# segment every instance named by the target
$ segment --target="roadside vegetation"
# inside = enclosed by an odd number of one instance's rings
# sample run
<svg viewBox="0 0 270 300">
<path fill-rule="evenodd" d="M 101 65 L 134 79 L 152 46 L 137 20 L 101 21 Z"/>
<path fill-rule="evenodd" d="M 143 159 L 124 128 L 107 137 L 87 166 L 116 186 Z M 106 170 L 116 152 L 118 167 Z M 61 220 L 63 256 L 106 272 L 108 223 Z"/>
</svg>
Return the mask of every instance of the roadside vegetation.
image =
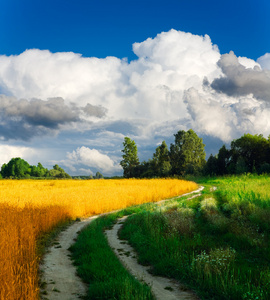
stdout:
<svg viewBox="0 0 270 300">
<path fill-rule="evenodd" d="M 247 175 L 239 177 L 230 177 L 203 181 L 206 188 L 202 196 L 188 201 L 182 199 L 172 202 L 165 206 L 157 207 L 155 211 L 145 211 L 129 217 L 125 223 L 121 232 L 120 237 L 129 241 L 139 254 L 139 263 L 146 265 L 151 265 L 153 274 L 175 278 L 185 283 L 196 290 L 201 299 L 247 299 L 251 300 L 256 299 L 265 300 L 270 298 L 270 193 L 269 176 L 264 176 Z M 210 186 L 217 186 L 217 191 L 210 190 Z"/>
<path fill-rule="evenodd" d="M 83 229 L 79 235 L 75 244 L 71 246 L 72 258 L 74 259 L 78 274 L 88 286 L 87 295 L 83 298 L 93 300 L 97 299 L 142 300 L 150 300 L 154 299 L 151 293 L 150 287 L 134 278 L 123 266 L 115 255 L 113 251 L 110 247 L 104 234 L 104 230 L 111 227 L 118 218 L 128 214 L 137 213 L 143 209 L 149 208 L 152 204 L 136 207 L 132 207 L 118 213 L 111 214 L 100 217 L 92 222 L 87 228 Z"/>
</svg>

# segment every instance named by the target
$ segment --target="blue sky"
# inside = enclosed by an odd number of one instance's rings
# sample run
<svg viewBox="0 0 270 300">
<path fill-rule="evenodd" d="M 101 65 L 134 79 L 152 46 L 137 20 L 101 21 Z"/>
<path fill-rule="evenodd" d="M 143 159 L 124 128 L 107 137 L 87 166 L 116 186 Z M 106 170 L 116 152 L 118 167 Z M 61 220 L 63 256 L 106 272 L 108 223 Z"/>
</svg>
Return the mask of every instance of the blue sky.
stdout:
<svg viewBox="0 0 270 300">
<path fill-rule="evenodd" d="M 154 0 L 121 1 L 117 0 L 112 1 L 104 0 L 94 1 L 90 0 L 50 0 L 44 1 L 22 0 L 2 0 L 0 6 L 1 46 L 0 53 L 8 55 L 21 53 L 26 49 L 36 48 L 41 49 L 48 49 L 53 52 L 71 51 L 86 56 L 104 57 L 109 56 L 134 58 L 131 45 L 135 42 L 141 42 L 150 37 L 155 37 L 159 32 L 171 30 L 171 28 L 200 35 L 208 34 L 211 38 L 213 43 L 218 45 L 221 53 L 226 53 L 232 50 L 238 55 L 256 59 L 265 53 L 270 47 L 269 33 L 270 29 L 270 2 L 266 0 L 229 0 L 225 1 L 177 0 L 160 1 Z"/>
<path fill-rule="evenodd" d="M 173 141 L 173 135 L 179 130 L 193 129 L 205 140 L 207 156 L 216 153 L 220 147 L 245 133 L 270 135 L 270 17 L 270 2 L 265 0 L 227 1 L 172 0 L 164 1 L 118 1 L 55 0 L 41 1 L 3 0 L 0 6 L 0 164 L 5 163 L 12 157 L 20 156 L 32 164 L 40 162 L 50 169 L 56 162 L 71 174 L 93 174 L 98 171 L 105 175 L 123 174 L 120 166 L 122 143 L 125 136 L 130 136 L 138 146 L 140 160 L 149 160 L 157 146 L 164 140 L 169 146 Z"/>
</svg>

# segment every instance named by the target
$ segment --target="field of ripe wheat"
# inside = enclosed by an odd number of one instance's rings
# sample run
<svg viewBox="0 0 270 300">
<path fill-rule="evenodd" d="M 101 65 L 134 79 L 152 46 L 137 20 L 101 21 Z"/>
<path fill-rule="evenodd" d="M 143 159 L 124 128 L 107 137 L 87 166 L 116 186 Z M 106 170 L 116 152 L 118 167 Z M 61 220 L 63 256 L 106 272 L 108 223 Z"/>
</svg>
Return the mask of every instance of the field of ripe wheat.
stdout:
<svg viewBox="0 0 270 300">
<path fill-rule="evenodd" d="M 153 202 L 185 193 L 197 188 L 196 183 L 173 179 L 137 180 L 99 180 L 87 181 L 65 180 L 56 181 L 46 180 L 37 181 L 33 180 L 0 180 L 0 300 L 26 299 L 30 300 L 39 298 L 38 277 L 38 270 L 39 258 L 36 249 L 37 240 L 56 226 L 68 220 L 106 212 L 148 202 Z"/>
</svg>

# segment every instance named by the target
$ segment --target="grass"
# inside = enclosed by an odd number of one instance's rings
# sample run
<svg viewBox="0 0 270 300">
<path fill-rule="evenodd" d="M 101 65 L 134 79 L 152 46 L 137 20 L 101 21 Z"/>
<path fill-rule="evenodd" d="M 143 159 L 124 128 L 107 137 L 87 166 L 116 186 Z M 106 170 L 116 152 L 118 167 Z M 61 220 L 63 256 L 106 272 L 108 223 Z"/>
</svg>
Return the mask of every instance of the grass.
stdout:
<svg viewBox="0 0 270 300">
<path fill-rule="evenodd" d="M 87 295 L 83 299 L 102 299 L 143 300 L 153 299 L 150 288 L 137 280 L 129 274 L 119 261 L 107 242 L 107 240 L 104 235 L 104 230 L 110 227 L 115 223 L 116 219 L 126 214 L 129 214 L 138 211 L 138 207 L 134 207 L 121 212 L 103 216 L 95 220 L 86 228 L 81 231 L 75 244 L 71 246 L 72 257 L 77 268 L 78 275 L 89 285 Z M 151 205 L 145 205 L 142 207 L 147 207 L 151 209 Z"/>
<path fill-rule="evenodd" d="M 143 211 L 135 215 L 130 216 L 125 223 L 120 235 L 122 239 L 127 239 L 139 254 L 139 262 L 144 265 L 152 265 L 152 273 L 178 279 L 197 290 L 198 295 L 203 299 L 256 299 L 265 300 L 270 298 L 270 234 L 269 230 L 270 214 L 270 178 L 266 176 L 255 176 L 250 175 L 239 177 L 231 177 L 204 181 L 205 189 L 202 196 L 189 201 L 185 200 L 173 201 L 166 206 L 157 208 L 151 211 Z M 210 186 L 214 185 L 219 188 L 215 191 L 211 191 Z"/>
</svg>

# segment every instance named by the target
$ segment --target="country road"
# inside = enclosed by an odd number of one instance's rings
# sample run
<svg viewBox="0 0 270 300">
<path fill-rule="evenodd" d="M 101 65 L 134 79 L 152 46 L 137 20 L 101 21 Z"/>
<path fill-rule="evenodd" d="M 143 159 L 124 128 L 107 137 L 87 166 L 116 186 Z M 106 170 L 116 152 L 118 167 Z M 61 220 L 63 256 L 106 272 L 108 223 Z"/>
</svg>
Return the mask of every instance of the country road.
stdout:
<svg viewBox="0 0 270 300">
<path fill-rule="evenodd" d="M 41 279 L 42 287 L 40 291 L 42 300 L 77 300 L 81 299 L 80 297 L 86 294 L 87 288 L 81 280 L 76 274 L 76 269 L 72 263 L 70 256 L 69 248 L 74 242 L 80 230 L 99 216 L 93 216 L 77 222 L 76 222 L 60 233 L 45 255 L 40 266 Z M 184 300 L 189 299 L 197 299 L 193 295 L 182 292 L 180 298 L 172 298 L 173 293 L 169 292 L 170 298 L 164 297 L 161 299 L 180 299 Z M 113 239 L 115 244 L 117 241 L 117 234 L 115 234 L 116 226 L 113 233 L 107 233 L 108 237 Z M 203 188 L 202 186 L 197 190 L 180 196 L 184 196 L 195 193 L 199 193 Z M 154 291 L 156 284 L 158 287 L 159 283 L 154 284 L 152 277 L 150 281 Z M 156 203 L 160 204 L 168 200 L 162 200 Z M 160 281 L 167 282 L 165 278 Z M 175 287 L 175 292 L 180 289 Z M 126 267 L 131 270 L 134 267 Z M 113 234 L 115 238 L 112 238 Z M 198 194 L 194 196 L 201 195 Z M 176 295 L 180 295 L 176 293 Z"/>
</svg>

